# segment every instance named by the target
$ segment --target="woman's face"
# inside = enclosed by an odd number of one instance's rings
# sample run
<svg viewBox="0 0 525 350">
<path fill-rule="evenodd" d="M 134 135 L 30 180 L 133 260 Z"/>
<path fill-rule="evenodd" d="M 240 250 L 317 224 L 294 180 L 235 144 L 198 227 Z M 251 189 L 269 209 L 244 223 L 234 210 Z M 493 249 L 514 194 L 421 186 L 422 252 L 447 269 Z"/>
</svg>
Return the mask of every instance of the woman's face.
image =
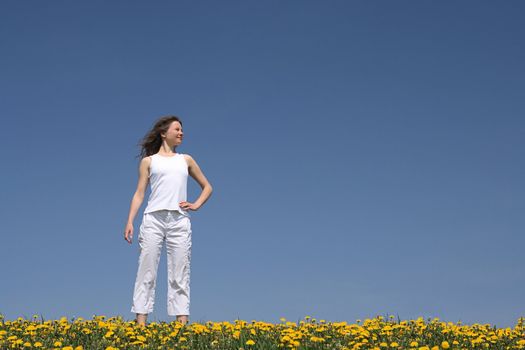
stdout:
<svg viewBox="0 0 525 350">
<path fill-rule="evenodd" d="M 182 127 L 180 123 L 177 121 L 173 121 L 170 125 L 167 131 L 164 135 L 167 142 L 176 146 L 182 143 L 183 133 Z"/>
</svg>

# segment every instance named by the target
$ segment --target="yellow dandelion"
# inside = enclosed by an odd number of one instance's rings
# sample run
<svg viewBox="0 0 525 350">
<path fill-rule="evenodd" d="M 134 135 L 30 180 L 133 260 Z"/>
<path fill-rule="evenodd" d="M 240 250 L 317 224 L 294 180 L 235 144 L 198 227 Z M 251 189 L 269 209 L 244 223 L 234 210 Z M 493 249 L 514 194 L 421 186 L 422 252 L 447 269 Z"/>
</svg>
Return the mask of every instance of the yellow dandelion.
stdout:
<svg viewBox="0 0 525 350">
<path fill-rule="evenodd" d="M 323 342 L 326 340 L 324 339 L 319 337 L 313 336 L 309 339 L 313 342 Z"/>
<path fill-rule="evenodd" d="M 256 342 L 250 339 L 247 341 L 246 340 L 246 345 L 254 345 L 255 343 Z"/>
</svg>

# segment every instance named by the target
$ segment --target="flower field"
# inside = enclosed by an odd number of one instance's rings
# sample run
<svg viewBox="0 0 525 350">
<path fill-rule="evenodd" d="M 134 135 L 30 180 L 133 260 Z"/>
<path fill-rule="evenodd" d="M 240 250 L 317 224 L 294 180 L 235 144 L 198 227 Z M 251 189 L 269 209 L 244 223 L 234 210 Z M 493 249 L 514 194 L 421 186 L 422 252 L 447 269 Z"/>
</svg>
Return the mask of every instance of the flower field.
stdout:
<svg viewBox="0 0 525 350">
<path fill-rule="evenodd" d="M 30 320 L 19 318 L 15 320 L 5 320 L 0 314 L 0 349 L 43 349 L 82 350 L 101 349 L 105 350 L 126 349 L 231 349 L 239 350 L 264 349 L 372 349 L 376 350 L 399 349 L 433 350 L 452 349 L 525 349 L 525 332 L 524 319 L 520 318 L 514 328 L 497 328 L 488 324 L 463 325 L 459 323 L 442 322 L 438 319 L 396 320 L 391 316 L 387 318 L 380 316 L 373 319 L 359 320 L 352 324 L 345 322 L 328 322 L 307 317 L 297 323 L 281 319 L 281 323 L 275 324 L 257 321 L 213 322 L 199 323 L 191 322 L 186 325 L 176 322 L 152 322 L 143 327 L 138 326 L 132 321 L 126 321 L 121 317 L 94 316 L 92 320 L 77 319 L 43 320 L 35 316 Z"/>
</svg>

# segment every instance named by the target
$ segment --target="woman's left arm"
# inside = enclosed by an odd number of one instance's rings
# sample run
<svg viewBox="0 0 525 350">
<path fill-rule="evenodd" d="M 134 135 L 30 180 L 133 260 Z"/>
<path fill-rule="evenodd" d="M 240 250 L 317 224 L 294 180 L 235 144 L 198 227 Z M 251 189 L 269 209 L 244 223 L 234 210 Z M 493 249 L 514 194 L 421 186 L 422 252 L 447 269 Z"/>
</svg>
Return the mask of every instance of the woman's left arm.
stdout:
<svg viewBox="0 0 525 350">
<path fill-rule="evenodd" d="M 211 195 L 213 189 L 211 185 L 203 173 L 195 160 L 189 155 L 185 154 L 184 156 L 188 164 L 188 171 L 190 176 L 195 179 L 202 189 L 202 191 L 198 199 L 193 203 L 188 202 L 184 201 L 179 204 L 183 210 L 192 210 L 196 211 L 206 202 Z"/>
</svg>

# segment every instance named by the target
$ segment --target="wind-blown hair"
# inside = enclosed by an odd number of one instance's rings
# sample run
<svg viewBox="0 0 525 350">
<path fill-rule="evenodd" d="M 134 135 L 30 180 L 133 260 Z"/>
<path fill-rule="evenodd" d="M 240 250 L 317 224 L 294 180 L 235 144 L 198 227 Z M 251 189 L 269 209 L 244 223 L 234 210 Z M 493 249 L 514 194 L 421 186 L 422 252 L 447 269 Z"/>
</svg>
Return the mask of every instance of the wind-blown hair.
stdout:
<svg viewBox="0 0 525 350">
<path fill-rule="evenodd" d="M 140 154 L 137 157 L 143 158 L 157 153 L 162 145 L 162 140 L 161 133 L 166 133 L 170 125 L 174 121 L 178 121 L 182 125 L 180 118 L 174 115 L 168 115 L 160 118 L 155 122 L 152 128 L 144 137 L 139 144 L 141 148 Z"/>
</svg>

